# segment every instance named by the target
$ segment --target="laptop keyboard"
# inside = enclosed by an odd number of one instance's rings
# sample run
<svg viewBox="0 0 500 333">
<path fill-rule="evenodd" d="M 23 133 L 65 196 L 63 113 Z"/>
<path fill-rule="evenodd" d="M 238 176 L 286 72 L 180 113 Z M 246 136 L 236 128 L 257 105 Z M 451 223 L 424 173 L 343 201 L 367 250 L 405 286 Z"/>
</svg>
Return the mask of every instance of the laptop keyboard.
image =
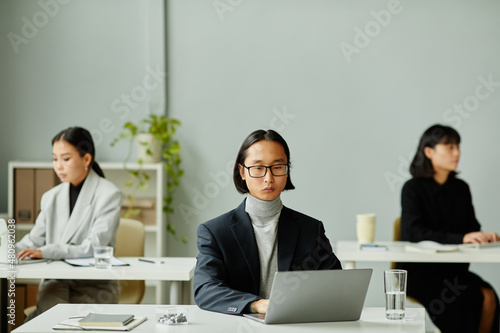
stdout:
<svg viewBox="0 0 500 333">
<path fill-rule="evenodd" d="M 500 242 L 492 242 L 488 243 L 472 243 L 460 244 L 460 248 L 461 247 L 465 249 L 482 249 L 499 248 L 500 246 Z"/>
<path fill-rule="evenodd" d="M 489 243 L 484 243 L 478 244 L 478 248 L 482 249 L 483 248 L 493 248 L 500 247 L 500 242 L 491 242 Z"/>
</svg>

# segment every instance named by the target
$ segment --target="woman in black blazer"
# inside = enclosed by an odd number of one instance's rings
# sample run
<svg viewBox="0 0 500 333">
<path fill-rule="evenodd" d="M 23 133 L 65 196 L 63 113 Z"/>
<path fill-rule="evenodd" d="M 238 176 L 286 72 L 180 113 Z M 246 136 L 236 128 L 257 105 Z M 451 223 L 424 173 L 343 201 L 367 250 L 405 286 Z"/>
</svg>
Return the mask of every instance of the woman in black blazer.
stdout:
<svg viewBox="0 0 500 333">
<path fill-rule="evenodd" d="M 239 151 L 234 168 L 233 179 L 238 192 L 247 195 L 246 199 L 235 209 L 199 226 L 197 244 L 199 251 L 194 278 L 194 294 L 197 305 L 202 309 L 232 314 L 241 314 L 247 312 L 266 313 L 270 288 L 275 271 L 335 269 L 341 269 L 341 264 L 333 253 L 329 240 L 326 236 L 322 222 L 283 206 L 280 197 L 281 191 L 294 189 L 290 176 L 290 152 L 285 140 L 273 130 L 259 130 L 250 134 L 243 143 Z"/>
<path fill-rule="evenodd" d="M 425 131 L 420 141 L 417 152 L 410 167 L 413 178 L 406 182 L 402 190 L 401 240 L 415 242 L 426 240 L 452 244 L 493 242 L 500 241 L 500 237 L 496 233 L 480 231 L 480 225 L 475 216 L 470 190 L 467 184 L 455 176 L 460 154 L 460 135 L 449 126 L 435 125 Z M 468 269 L 469 263 L 401 263 L 400 267 L 408 270 L 407 293 L 424 305 L 433 321 L 442 332 L 499 332 L 498 317 L 499 313 L 498 298 L 490 285 Z"/>
</svg>

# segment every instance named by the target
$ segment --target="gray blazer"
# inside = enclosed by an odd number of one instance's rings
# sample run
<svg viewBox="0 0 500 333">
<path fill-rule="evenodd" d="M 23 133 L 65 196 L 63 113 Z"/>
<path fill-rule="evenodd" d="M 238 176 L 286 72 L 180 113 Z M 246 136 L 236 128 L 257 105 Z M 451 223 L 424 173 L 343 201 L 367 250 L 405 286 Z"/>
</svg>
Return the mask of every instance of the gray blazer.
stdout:
<svg viewBox="0 0 500 333">
<path fill-rule="evenodd" d="M 41 250 L 43 258 L 58 259 L 70 258 L 93 257 L 93 245 L 114 245 L 119 221 L 119 213 L 122 201 L 122 195 L 119 189 L 111 182 L 97 175 L 94 171 L 90 170 L 76 202 L 71 217 L 69 211 L 69 195 L 70 183 L 63 183 L 44 193 L 41 199 L 41 210 L 36 220 L 35 225 L 29 234 L 16 244 L 17 251 L 29 248 L 35 248 Z"/>
</svg>

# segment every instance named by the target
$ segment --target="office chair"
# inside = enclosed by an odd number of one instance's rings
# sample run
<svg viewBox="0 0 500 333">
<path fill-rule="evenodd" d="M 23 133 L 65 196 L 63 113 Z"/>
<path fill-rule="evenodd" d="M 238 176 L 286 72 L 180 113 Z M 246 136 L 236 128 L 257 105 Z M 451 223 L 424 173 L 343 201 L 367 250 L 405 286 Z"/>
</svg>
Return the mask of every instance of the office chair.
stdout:
<svg viewBox="0 0 500 333">
<path fill-rule="evenodd" d="M 399 217 L 395 220 L 394 224 L 393 235 L 393 240 L 396 241 L 400 241 L 401 239 L 401 218 Z M 421 303 L 412 297 L 406 296 L 407 300 L 409 300 L 413 302 L 421 305 Z M 397 263 L 393 262 L 391 262 L 391 269 L 397 269 Z"/>
<path fill-rule="evenodd" d="M 114 257 L 140 257 L 144 256 L 145 231 L 144 224 L 136 220 L 120 218 L 120 222 L 116 236 L 116 242 L 114 252 Z M 121 292 L 118 304 L 139 304 L 144 296 L 145 290 L 145 284 L 144 280 L 120 280 Z"/>
</svg>

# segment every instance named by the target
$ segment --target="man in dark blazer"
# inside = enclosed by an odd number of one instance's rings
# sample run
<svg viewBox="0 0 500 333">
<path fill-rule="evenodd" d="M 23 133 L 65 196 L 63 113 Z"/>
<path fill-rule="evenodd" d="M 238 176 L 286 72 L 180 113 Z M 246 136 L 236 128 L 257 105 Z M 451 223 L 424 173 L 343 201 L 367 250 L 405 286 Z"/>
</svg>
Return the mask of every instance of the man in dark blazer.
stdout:
<svg viewBox="0 0 500 333">
<path fill-rule="evenodd" d="M 258 250 L 250 219 L 245 210 L 245 201 L 235 209 L 199 226 L 197 234 L 198 240 L 197 244 L 200 252 L 198 256 L 194 279 L 195 300 L 200 308 L 218 312 L 234 314 L 241 314 L 248 309 L 247 305 L 262 298 L 258 296 L 260 285 L 260 271 Z M 283 271 L 341 269 L 341 263 L 333 253 L 329 240 L 326 236 L 322 222 L 290 209 L 284 206 L 278 224 L 278 270 Z"/>
<path fill-rule="evenodd" d="M 341 264 L 333 253 L 322 223 L 317 220 L 283 206 L 280 197 L 282 190 L 294 189 L 289 176 L 290 156 L 288 146 L 282 137 L 274 131 L 259 130 L 250 134 L 243 143 L 238 154 L 233 173 L 233 178 L 238 192 L 248 194 L 246 199 L 235 209 L 199 226 L 197 234 L 197 244 L 199 251 L 194 277 L 194 295 L 197 305 L 202 309 L 231 314 L 240 314 L 248 312 L 266 313 L 269 302 L 269 295 L 275 271 L 284 271 L 341 269 Z"/>
</svg>

